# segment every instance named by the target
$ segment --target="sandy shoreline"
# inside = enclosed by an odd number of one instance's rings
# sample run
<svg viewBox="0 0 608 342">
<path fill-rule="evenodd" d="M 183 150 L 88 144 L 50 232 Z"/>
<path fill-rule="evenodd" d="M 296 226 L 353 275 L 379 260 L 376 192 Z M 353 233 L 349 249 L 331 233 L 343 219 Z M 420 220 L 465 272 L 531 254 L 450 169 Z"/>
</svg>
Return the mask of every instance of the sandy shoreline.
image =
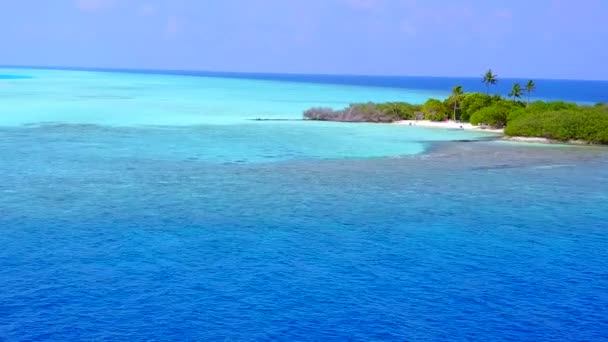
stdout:
<svg viewBox="0 0 608 342">
<path fill-rule="evenodd" d="M 499 134 L 504 134 L 504 129 L 484 128 L 479 126 L 475 126 L 469 123 L 461 123 L 453 121 L 443 121 L 439 122 L 426 120 L 402 120 L 394 122 L 394 124 L 403 125 L 423 127 L 429 128 L 450 129 L 459 129 L 477 131 Z"/>
<path fill-rule="evenodd" d="M 561 141 L 540 137 L 509 136 L 504 135 L 504 129 L 486 128 L 473 125 L 469 123 L 461 123 L 453 121 L 444 121 L 440 122 L 425 120 L 402 120 L 394 122 L 394 124 L 403 125 L 423 127 L 427 128 L 448 129 L 452 130 L 457 129 L 491 133 L 500 135 L 503 140 L 515 142 L 530 143 L 556 144 L 579 145 L 594 145 L 587 142 L 579 140 Z"/>
</svg>

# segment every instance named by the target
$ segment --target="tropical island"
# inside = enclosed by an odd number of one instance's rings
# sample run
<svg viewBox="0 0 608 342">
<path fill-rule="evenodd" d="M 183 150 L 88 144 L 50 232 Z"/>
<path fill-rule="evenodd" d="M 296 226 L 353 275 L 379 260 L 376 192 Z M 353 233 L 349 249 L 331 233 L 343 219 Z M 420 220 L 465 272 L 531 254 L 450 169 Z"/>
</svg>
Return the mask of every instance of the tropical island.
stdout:
<svg viewBox="0 0 608 342">
<path fill-rule="evenodd" d="M 403 102 L 371 103 L 357 103 L 340 110 L 322 107 L 312 108 L 304 112 L 304 119 L 311 120 L 350 122 L 370 122 L 381 123 L 406 122 L 412 123 L 421 120 L 428 122 L 437 122 L 468 123 L 476 127 L 500 130 L 508 137 L 544 138 L 551 141 L 568 142 L 576 142 L 592 144 L 608 144 L 608 104 L 600 103 L 591 106 L 561 101 L 530 101 L 530 96 L 536 89 L 535 81 L 530 80 L 524 85 L 514 83 L 508 98 L 490 94 L 490 88 L 498 83 L 497 77 L 490 68 L 484 75 L 482 81 L 486 87 L 486 93 L 474 92 L 465 92 L 459 84 L 453 88 L 450 96 L 443 100 L 432 98 L 420 105 Z"/>
</svg>

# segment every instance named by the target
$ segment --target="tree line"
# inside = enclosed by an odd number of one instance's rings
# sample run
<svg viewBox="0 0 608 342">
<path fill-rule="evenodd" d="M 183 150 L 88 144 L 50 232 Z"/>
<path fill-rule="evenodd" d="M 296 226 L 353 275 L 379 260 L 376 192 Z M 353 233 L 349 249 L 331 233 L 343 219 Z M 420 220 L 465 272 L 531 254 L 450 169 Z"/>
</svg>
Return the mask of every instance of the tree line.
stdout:
<svg viewBox="0 0 608 342">
<path fill-rule="evenodd" d="M 523 89 L 520 83 L 515 83 L 512 88 L 508 96 L 515 98 L 521 98 L 525 89 L 528 95 L 527 102 L 529 104 L 530 100 L 530 96 L 536 89 L 536 83 L 532 80 L 528 80 L 528 81 Z M 490 86 L 496 85 L 498 81 L 497 75 L 493 73 L 492 69 L 488 69 L 482 78 L 482 82 L 486 85 L 487 93 L 489 96 L 489 90 Z M 458 87 L 462 92 L 462 87 L 457 85 L 454 89 L 455 91 Z"/>
<path fill-rule="evenodd" d="M 423 104 L 412 104 L 404 102 L 370 103 L 351 104 L 346 108 L 338 110 L 320 107 L 312 108 L 304 112 L 304 119 L 352 122 L 392 122 L 400 120 L 419 120 L 444 121 L 450 119 L 456 121 L 469 122 L 474 125 L 484 125 L 495 128 L 505 128 L 505 134 L 512 135 L 542 137 L 559 140 L 582 140 L 587 142 L 608 144 L 608 105 L 600 103 L 594 106 L 587 106 L 561 101 L 530 101 L 531 94 L 536 91 L 536 83 L 531 79 L 523 86 L 519 83 L 513 84 L 507 100 L 498 94 L 490 95 L 490 88 L 497 84 L 498 77 L 490 68 L 482 77 L 482 81 L 486 88 L 486 92 L 465 92 L 461 85 L 456 85 L 445 100 L 430 98 Z M 527 95 L 526 101 L 521 101 L 523 95 Z"/>
</svg>

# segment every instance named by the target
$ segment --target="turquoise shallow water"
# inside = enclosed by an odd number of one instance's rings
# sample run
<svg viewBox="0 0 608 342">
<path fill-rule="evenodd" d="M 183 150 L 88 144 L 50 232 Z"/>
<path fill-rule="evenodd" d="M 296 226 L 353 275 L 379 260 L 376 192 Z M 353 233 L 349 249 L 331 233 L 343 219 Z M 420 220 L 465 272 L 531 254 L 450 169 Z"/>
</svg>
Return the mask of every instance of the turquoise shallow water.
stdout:
<svg viewBox="0 0 608 342">
<path fill-rule="evenodd" d="M 126 156 L 134 154 L 160 155 L 164 158 L 190 158 L 219 162 L 246 162 L 314 158 L 352 158 L 408 155 L 423 152 L 426 143 L 432 141 L 470 139 L 487 136 L 479 133 L 396 127 L 391 125 L 349 124 L 310 122 L 260 122 L 252 120 L 258 118 L 301 119 L 303 111 L 314 106 L 342 107 L 352 102 L 404 100 L 422 103 L 431 93 L 379 88 L 241 79 L 142 74 L 65 71 L 50 70 L 8 69 L 1 72 L 28 78 L 5 79 L 0 85 L 0 126 L 17 128 L 30 127 L 35 140 L 47 137 L 59 143 L 77 141 L 83 144 L 83 153 L 107 153 L 108 147 L 120 145 L 126 147 L 115 152 Z M 99 141 L 90 141 L 91 132 Z"/>
<path fill-rule="evenodd" d="M 258 122 L 246 120 L 252 116 L 299 117 L 301 108 L 323 100 L 337 105 L 356 100 L 394 99 L 425 94 L 373 88 L 165 76 L 17 70 L 0 70 L 0 74 L 21 73 L 33 77 L 0 81 L 0 289 L 0 339 L 59 341 L 72 340 L 502 340 L 507 341 L 602 340 L 608 328 L 608 233 L 608 152 L 605 148 L 551 147 L 494 142 L 468 132 L 428 130 L 412 127 L 301 122 Z"/>
<path fill-rule="evenodd" d="M 26 79 L 4 79 L 0 86 L 0 92 L 3 103 L 0 114 L 0 124 L 11 125 L 59 121 L 63 123 L 84 124 L 98 124 L 118 126 L 133 125 L 185 125 L 241 123 L 244 119 L 267 118 L 280 118 L 301 119 L 303 111 L 313 106 L 328 106 L 338 108 L 353 102 L 401 100 L 420 103 L 436 92 L 412 91 L 355 86 L 334 85 L 242 79 L 143 74 L 88 72 L 26 69 L 0 69 L 1 74 L 30 77 Z"/>
</svg>

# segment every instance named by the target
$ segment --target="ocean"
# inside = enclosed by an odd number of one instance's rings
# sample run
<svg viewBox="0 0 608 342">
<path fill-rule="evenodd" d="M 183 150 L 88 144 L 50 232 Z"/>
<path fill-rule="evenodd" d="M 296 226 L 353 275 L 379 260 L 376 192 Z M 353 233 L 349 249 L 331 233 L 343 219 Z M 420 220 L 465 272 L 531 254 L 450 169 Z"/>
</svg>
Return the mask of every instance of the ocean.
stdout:
<svg viewBox="0 0 608 342">
<path fill-rule="evenodd" d="M 0 341 L 286 340 L 536 341 L 603 340 L 608 330 L 608 152 L 605 147 L 523 144 L 500 141 L 490 134 L 382 124 L 356 124 L 298 121 L 304 109 L 314 106 L 341 107 L 353 102 L 402 100 L 416 103 L 449 94 L 452 79 L 340 76 L 143 72 L 111 72 L 92 70 L 8 69 L 0 70 L 0 269 Z M 538 98 L 559 98 L 582 103 L 605 102 L 608 82 L 537 80 Z M 295 119 L 290 121 L 260 121 L 256 118 Z"/>
</svg>

